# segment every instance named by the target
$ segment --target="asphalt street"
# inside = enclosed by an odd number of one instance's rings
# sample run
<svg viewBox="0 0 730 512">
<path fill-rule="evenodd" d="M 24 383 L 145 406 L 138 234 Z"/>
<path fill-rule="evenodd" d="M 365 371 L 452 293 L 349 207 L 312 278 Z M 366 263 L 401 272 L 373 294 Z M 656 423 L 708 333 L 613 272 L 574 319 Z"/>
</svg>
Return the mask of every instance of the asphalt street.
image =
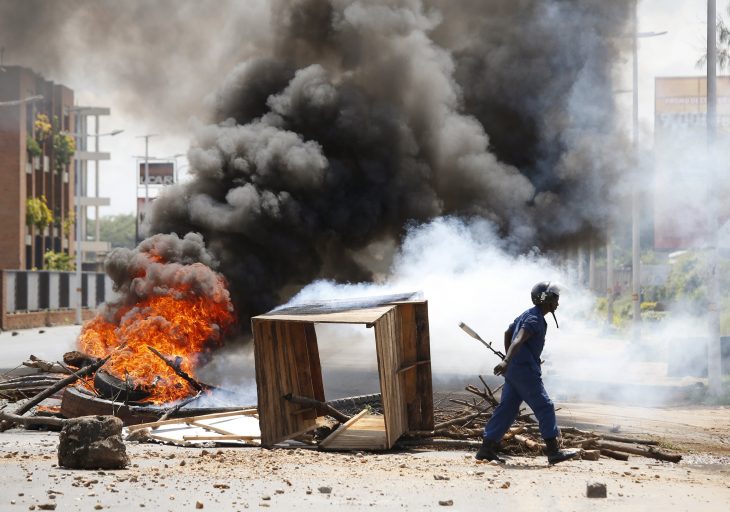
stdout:
<svg viewBox="0 0 730 512">
<path fill-rule="evenodd" d="M 31 354 L 39 358 L 50 361 L 61 360 L 64 353 L 74 349 L 76 339 L 81 329 L 80 325 L 70 325 L 66 326 L 45 327 L 12 331 L 0 331 L 0 375 L 12 370 L 22 368 L 22 363 L 28 359 Z"/>
</svg>

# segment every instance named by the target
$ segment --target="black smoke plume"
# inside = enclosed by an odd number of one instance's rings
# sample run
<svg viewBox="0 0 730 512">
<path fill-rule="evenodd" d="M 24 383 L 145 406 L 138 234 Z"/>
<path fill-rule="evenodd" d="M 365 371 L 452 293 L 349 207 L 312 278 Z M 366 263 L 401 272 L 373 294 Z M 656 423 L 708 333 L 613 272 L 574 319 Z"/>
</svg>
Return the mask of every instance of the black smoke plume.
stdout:
<svg viewBox="0 0 730 512">
<path fill-rule="evenodd" d="M 241 319 L 275 306 L 315 278 L 355 281 L 371 279 L 372 273 L 363 256 L 379 243 L 399 241 L 409 225 L 444 215 L 488 218 L 517 253 L 537 247 L 546 251 L 603 230 L 616 200 L 625 150 L 614 119 L 613 66 L 620 56 L 631 2 L 588 0 L 377 0 L 292 0 L 271 3 L 271 42 L 266 51 L 240 63 L 222 83 L 211 101 L 217 123 L 199 126 L 189 154 L 193 181 L 169 189 L 156 200 L 148 217 L 149 233 L 200 232 L 229 280 Z"/>
<path fill-rule="evenodd" d="M 5 49 L 3 63 L 25 65 L 77 89 L 94 82 L 92 94 L 110 96 L 110 107 L 138 113 L 153 128 L 175 133 L 192 114 L 203 118 L 189 154 L 193 181 L 170 190 L 154 203 L 148 233 L 201 233 L 227 276 L 242 318 L 280 303 L 316 277 L 348 281 L 371 279 L 374 256 L 388 262 L 382 248 L 396 246 L 409 226 L 442 215 L 488 218 L 514 252 L 560 250 L 588 237 L 600 237 L 613 210 L 622 206 L 622 171 L 628 168 L 626 142 L 619 136 L 614 108 L 615 68 L 624 60 L 632 1 L 570 0 L 238 0 L 196 1 L 0 0 L 0 45 Z"/>
</svg>

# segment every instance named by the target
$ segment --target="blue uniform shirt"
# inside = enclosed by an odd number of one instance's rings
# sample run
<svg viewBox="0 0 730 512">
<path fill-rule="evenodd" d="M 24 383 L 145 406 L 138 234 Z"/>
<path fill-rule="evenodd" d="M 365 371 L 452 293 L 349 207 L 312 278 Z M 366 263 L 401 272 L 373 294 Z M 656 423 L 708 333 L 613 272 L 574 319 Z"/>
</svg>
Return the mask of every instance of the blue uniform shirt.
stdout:
<svg viewBox="0 0 730 512">
<path fill-rule="evenodd" d="M 520 367 L 529 366 L 540 372 L 540 357 L 544 347 L 547 324 L 539 307 L 535 306 L 520 314 L 509 327 L 513 331 L 512 340 L 513 343 L 520 329 L 524 329 L 529 336 L 520 349 L 514 356 L 511 361 L 509 367 L 522 366 Z"/>
</svg>

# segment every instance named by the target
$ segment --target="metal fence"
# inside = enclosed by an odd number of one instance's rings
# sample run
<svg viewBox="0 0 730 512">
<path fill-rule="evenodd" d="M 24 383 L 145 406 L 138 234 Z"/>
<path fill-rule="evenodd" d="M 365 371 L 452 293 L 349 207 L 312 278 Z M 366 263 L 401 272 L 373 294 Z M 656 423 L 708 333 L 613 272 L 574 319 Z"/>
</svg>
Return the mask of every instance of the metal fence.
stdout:
<svg viewBox="0 0 730 512">
<path fill-rule="evenodd" d="M 3 309 L 6 314 L 47 310 L 74 309 L 78 307 L 78 277 L 75 272 L 45 271 L 2 270 L 3 277 L 2 282 L 4 289 L 2 294 L 5 299 Z M 99 305 L 114 297 L 111 280 L 106 274 L 98 272 L 81 272 L 81 306 L 85 308 L 94 309 Z"/>
</svg>

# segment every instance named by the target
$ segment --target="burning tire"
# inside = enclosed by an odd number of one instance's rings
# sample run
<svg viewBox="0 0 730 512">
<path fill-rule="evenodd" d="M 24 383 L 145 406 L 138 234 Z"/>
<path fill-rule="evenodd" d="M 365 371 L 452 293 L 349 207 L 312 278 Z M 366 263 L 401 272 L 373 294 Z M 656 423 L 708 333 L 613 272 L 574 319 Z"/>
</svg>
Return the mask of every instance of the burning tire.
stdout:
<svg viewBox="0 0 730 512">
<path fill-rule="evenodd" d="M 122 380 L 102 370 L 96 372 L 94 380 L 94 385 L 97 391 L 105 398 L 111 399 L 115 402 L 121 402 L 125 403 L 132 402 L 138 402 L 150 396 L 150 392 L 144 388 L 139 386 L 135 386 L 130 382 Z"/>
</svg>

